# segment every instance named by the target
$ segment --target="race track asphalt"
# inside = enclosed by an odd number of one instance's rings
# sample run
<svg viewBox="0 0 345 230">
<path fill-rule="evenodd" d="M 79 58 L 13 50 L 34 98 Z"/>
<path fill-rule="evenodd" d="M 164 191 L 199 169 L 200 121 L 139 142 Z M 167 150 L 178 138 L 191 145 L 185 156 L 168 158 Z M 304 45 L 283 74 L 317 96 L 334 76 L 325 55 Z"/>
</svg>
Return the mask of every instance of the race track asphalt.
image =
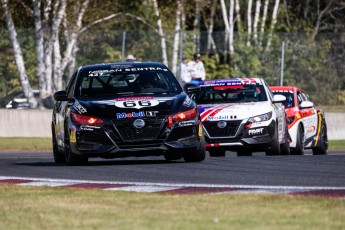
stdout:
<svg viewBox="0 0 345 230">
<path fill-rule="evenodd" d="M 51 152 L 4 152 L 0 153 L 0 177 L 48 178 L 53 179 L 98 181 L 136 183 L 194 184 L 206 184 L 219 186 L 223 185 L 230 186 L 293 186 L 328 187 L 334 187 L 345 188 L 345 150 L 336 150 L 328 152 L 330 153 L 324 156 L 312 156 L 309 150 L 304 156 L 266 156 L 260 153 L 255 153 L 250 157 L 237 157 L 235 153 L 228 151 L 226 157 L 211 158 L 207 156 L 205 161 L 197 163 L 186 163 L 182 160 L 170 162 L 165 161 L 163 157 L 126 158 L 110 159 L 106 159 L 94 158 L 90 159 L 89 164 L 84 166 L 77 166 L 55 165 Z"/>
</svg>

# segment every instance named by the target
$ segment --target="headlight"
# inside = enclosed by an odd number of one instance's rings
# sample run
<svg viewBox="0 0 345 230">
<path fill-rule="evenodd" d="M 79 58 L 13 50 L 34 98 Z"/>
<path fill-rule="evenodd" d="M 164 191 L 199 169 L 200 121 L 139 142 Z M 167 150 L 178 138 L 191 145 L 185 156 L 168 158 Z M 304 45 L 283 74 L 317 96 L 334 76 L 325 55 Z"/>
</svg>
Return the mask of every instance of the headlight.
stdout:
<svg viewBox="0 0 345 230">
<path fill-rule="evenodd" d="M 248 121 L 248 122 L 253 123 L 259 122 L 266 121 L 270 120 L 272 117 L 272 112 L 268 112 L 270 113 L 267 113 L 253 117 L 249 118 Z"/>
</svg>

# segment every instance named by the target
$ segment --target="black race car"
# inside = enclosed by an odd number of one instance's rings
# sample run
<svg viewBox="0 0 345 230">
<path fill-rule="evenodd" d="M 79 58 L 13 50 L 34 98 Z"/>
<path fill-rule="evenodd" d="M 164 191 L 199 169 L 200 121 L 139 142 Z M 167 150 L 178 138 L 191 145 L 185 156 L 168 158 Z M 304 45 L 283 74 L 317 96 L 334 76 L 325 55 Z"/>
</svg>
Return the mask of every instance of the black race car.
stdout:
<svg viewBox="0 0 345 230">
<path fill-rule="evenodd" d="M 198 108 L 182 89 L 175 77 L 167 67 L 160 63 L 150 62 L 132 63 L 117 63 L 90 65 L 79 68 L 72 77 L 66 89 L 55 93 L 54 98 L 56 102 L 53 112 L 52 121 L 52 138 L 54 159 L 56 163 L 67 163 L 67 165 L 77 165 L 87 163 L 90 157 L 112 158 L 136 156 L 156 156 L 163 155 L 166 160 L 177 160 L 183 157 L 186 162 L 194 162 L 203 161 L 205 157 L 205 148 L 204 137 L 202 132 Z"/>
</svg>

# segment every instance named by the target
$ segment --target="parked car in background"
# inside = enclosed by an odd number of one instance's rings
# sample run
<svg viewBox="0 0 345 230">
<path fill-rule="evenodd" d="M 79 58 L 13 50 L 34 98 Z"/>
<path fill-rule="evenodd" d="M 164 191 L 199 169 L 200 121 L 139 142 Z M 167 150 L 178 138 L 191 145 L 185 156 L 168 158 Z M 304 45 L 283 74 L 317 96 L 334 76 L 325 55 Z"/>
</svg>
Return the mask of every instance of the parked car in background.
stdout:
<svg viewBox="0 0 345 230">
<path fill-rule="evenodd" d="M 301 155 L 304 154 L 304 149 L 312 149 L 313 155 L 322 155 L 327 154 L 328 147 L 327 126 L 325 116 L 322 110 L 314 105 L 306 91 L 300 88 L 292 86 L 272 86 L 271 89 L 274 94 L 283 94 L 288 99 L 284 103 L 285 109 L 287 116 L 289 131 L 291 137 L 291 141 L 290 145 L 291 149 L 291 154 Z"/>
<path fill-rule="evenodd" d="M 57 101 L 53 111 L 52 122 L 52 137 L 54 158 L 56 163 L 67 163 L 68 165 L 85 164 L 90 157 L 113 158 L 136 156 L 164 156 L 166 160 L 177 160 L 182 158 L 187 162 L 194 162 L 203 161 L 205 157 L 205 146 L 204 139 L 201 129 L 199 111 L 196 105 L 182 89 L 176 78 L 165 65 L 153 62 L 130 62 L 124 63 L 100 64 L 80 67 L 72 77 L 66 89 L 55 93 L 53 98 Z"/>
<path fill-rule="evenodd" d="M 24 92 L 19 92 L 18 94 L 14 96 L 12 100 L 11 100 L 6 104 L 6 108 L 9 109 L 28 109 L 30 108 L 29 103 L 27 99 L 24 94 Z M 38 100 L 40 96 L 40 91 L 38 90 L 33 90 L 34 97 Z"/>
<path fill-rule="evenodd" d="M 187 84 L 185 89 L 188 93 L 194 91 L 192 97 L 199 106 L 202 125 L 205 137 L 206 147 L 209 152 L 210 156 L 224 156 L 226 151 L 236 151 L 238 156 L 250 156 L 254 152 L 265 151 L 267 155 L 289 155 L 289 145 L 288 128 L 284 108 L 281 103 L 287 99 L 281 95 L 273 95 L 265 81 L 259 78 L 233 78 L 231 79 L 225 79 L 204 81 L 197 84 Z"/>
<path fill-rule="evenodd" d="M 10 101 L 6 104 L 5 108 L 10 109 L 30 109 L 30 106 L 28 101 L 25 95 L 22 91 L 15 94 L 14 95 Z M 39 98 L 41 97 L 40 92 L 39 90 L 33 90 L 34 97 L 35 97 L 37 101 L 40 101 L 41 105 L 42 106 L 47 109 L 52 109 L 54 105 L 55 102 L 54 101 L 52 95 L 47 96 L 43 98 Z"/>
</svg>

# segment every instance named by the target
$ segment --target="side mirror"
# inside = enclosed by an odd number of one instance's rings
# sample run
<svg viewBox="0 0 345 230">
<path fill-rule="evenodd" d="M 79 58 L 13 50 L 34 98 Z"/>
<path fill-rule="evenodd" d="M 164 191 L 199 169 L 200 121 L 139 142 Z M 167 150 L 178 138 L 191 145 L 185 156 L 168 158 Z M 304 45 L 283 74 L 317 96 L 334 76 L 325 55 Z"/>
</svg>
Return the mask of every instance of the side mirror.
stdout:
<svg viewBox="0 0 345 230">
<path fill-rule="evenodd" d="M 189 83 L 185 85 L 184 88 L 185 92 L 188 94 L 194 94 L 199 93 L 200 89 L 200 86 L 195 84 L 189 84 Z"/>
<path fill-rule="evenodd" d="M 278 95 L 274 95 L 273 99 L 273 103 L 281 103 L 286 101 L 286 97 L 284 95 L 276 94 Z"/>
<path fill-rule="evenodd" d="M 55 101 L 68 101 L 67 92 L 63 90 L 64 91 L 59 91 L 55 93 L 54 92 L 53 98 L 54 96 Z"/>
<path fill-rule="evenodd" d="M 313 102 L 309 101 L 304 101 L 300 104 L 300 108 L 303 109 L 312 108 L 314 106 Z"/>
</svg>

